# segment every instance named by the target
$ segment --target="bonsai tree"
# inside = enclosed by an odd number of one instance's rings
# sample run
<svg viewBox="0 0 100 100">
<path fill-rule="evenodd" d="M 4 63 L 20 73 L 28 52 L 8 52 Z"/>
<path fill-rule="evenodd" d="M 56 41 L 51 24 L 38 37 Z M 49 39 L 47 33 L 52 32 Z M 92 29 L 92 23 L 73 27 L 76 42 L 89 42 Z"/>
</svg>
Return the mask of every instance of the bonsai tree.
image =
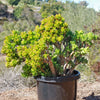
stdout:
<svg viewBox="0 0 100 100">
<path fill-rule="evenodd" d="M 36 26 L 34 32 L 30 31 L 27 34 L 26 32 L 12 31 L 12 33 L 8 36 L 5 39 L 4 44 L 2 49 L 2 53 L 7 55 L 6 60 L 6 66 L 9 67 L 15 67 L 15 66 L 24 62 L 23 70 L 22 74 L 24 77 L 33 76 L 49 76 L 47 77 L 56 76 L 60 76 L 71 75 L 76 66 L 82 63 L 87 63 L 88 60 L 87 59 L 85 55 L 89 52 L 89 48 L 93 43 L 94 42 L 93 40 L 97 39 L 97 36 L 92 33 L 89 33 L 85 34 L 82 30 L 80 31 L 75 31 L 75 33 L 72 33 L 64 19 L 60 14 L 59 14 L 55 16 L 51 16 L 47 18 L 43 19 L 40 26 Z M 66 69 L 69 69 L 67 72 Z"/>
</svg>

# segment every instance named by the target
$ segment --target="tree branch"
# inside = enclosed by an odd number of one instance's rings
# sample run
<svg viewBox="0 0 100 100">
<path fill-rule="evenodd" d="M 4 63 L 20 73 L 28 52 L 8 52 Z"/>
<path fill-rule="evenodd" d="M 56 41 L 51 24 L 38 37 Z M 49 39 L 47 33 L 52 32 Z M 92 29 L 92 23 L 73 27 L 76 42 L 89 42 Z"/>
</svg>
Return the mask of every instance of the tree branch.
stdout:
<svg viewBox="0 0 100 100">
<path fill-rule="evenodd" d="M 51 71 L 54 77 L 55 75 L 56 77 L 56 71 L 53 64 L 50 56 L 48 56 L 49 66 Z"/>
<path fill-rule="evenodd" d="M 66 59 L 67 64 L 66 62 L 64 66 L 63 70 L 64 68 L 64 74 L 66 71 L 66 67 L 68 66 L 69 60 L 70 62 L 72 55 L 73 57 L 74 51 L 70 54 L 69 58 L 66 58 Z"/>
<path fill-rule="evenodd" d="M 50 56 L 48 55 L 48 63 L 51 71 L 54 77 L 55 75 L 56 77 L 56 71 L 54 67 L 53 63 Z M 49 49 L 48 43 L 47 46 L 47 52 L 49 55 L 49 52 L 48 47 Z"/>
</svg>

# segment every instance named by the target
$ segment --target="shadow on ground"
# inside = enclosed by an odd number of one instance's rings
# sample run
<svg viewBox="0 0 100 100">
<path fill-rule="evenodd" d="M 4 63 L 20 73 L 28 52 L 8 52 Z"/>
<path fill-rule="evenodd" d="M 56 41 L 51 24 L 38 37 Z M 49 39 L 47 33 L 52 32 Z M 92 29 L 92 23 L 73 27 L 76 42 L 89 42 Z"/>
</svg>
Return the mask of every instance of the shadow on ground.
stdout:
<svg viewBox="0 0 100 100">
<path fill-rule="evenodd" d="M 94 96 L 94 93 L 91 94 L 91 95 L 87 97 L 83 97 L 83 100 L 100 100 L 100 96 Z"/>
</svg>

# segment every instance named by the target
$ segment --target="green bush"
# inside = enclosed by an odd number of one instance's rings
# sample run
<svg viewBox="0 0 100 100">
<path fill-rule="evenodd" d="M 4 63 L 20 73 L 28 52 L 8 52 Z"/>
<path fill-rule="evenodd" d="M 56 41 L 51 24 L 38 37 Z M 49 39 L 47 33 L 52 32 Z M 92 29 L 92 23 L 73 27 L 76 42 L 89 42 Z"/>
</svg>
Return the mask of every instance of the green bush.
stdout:
<svg viewBox="0 0 100 100">
<path fill-rule="evenodd" d="M 25 19 L 25 20 L 29 21 L 31 22 L 30 23 L 35 20 L 34 17 L 34 11 L 31 9 L 32 8 L 27 5 L 23 5 L 25 6 L 20 6 L 22 7 L 18 6 L 14 9 L 14 16 L 17 20 L 21 19 Z M 32 21 L 30 21 L 30 20 L 31 20 Z"/>
<path fill-rule="evenodd" d="M 63 3 L 56 2 L 51 4 L 46 4 L 42 5 L 40 12 L 43 18 L 45 18 L 51 15 L 55 15 L 62 12 L 64 10 Z"/>
<path fill-rule="evenodd" d="M 61 13 L 61 14 L 65 19 L 65 21 L 69 24 L 69 28 L 74 32 L 77 30 L 83 30 L 85 32 L 89 32 L 92 30 L 87 30 L 85 27 L 91 26 L 95 21 L 97 18 L 97 13 L 94 9 L 85 7 L 83 6 L 78 5 L 80 4 L 75 4 L 74 2 L 70 3 L 68 2 L 64 5 L 66 10 Z"/>
<path fill-rule="evenodd" d="M 89 63 L 91 67 L 95 66 L 97 62 L 99 62 L 100 57 L 99 53 L 100 55 L 100 40 L 98 40 L 98 42 L 97 40 L 91 48 L 91 50 L 88 56 L 89 59 Z M 91 30 L 91 33 L 92 31 L 95 35 L 96 34 L 100 36 L 100 16 L 98 16 L 98 17 L 95 22 L 95 23 L 90 26 L 89 25 L 87 29 Z M 98 14 L 99 14 L 99 13 L 98 12 Z"/>
<path fill-rule="evenodd" d="M 0 42 L 4 40 L 6 36 L 9 36 L 7 35 L 11 34 L 12 30 L 16 30 L 20 32 L 24 31 L 28 32 L 29 30 L 33 31 L 35 27 L 35 23 L 33 22 L 29 23 L 29 21 L 25 20 L 18 20 L 20 21 L 9 22 L 5 22 L 3 25 L 3 32 L 0 33 L 1 37 L 0 35 Z M 0 44 L 1 47 L 3 45 L 1 44 Z"/>
<path fill-rule="evenodd" d="M 7 34 L 11 33 L 12 30 L 17 30 L 21 32 L 24 31 L 29 32 L 27 31 L 32 30 L 33 32 L 35 25 L 35 23 L 34 22 L 30 23 L 28 22 L 30 21 L 24 20 L 17 20 L 19 21 L 9 22 L 5 22 L 3 26 L 4 31 L 2 32 Z"/>
<path fill-rule="evenodd" d="M 20 0 L 20 3 L 30 4 L 34 4 L 34 1 L 36 0 Z"/>
<path fill-rule="evenodd" d="M 18 4 L 20 0 L 8 0 L 8 3 L 12 5 L 18 5 Z"/>
<path fill-rule="evenodd" d="M 57 15 L 55 16 L 51 16 L 42 20 L 41 25 L 36 27 L 34 31 L 35 32 L 28 31 L 30 32 L 25 32 L 13 31 L 10 35 L 5 38 L 4 44 L 1 52 L 7 55 L 6 60 L 7 61 L 6 64 L 7 67 L 13 67 L 17 65 L 18 64 L 22 64 L 20 63 L 25 62 L 25 64 L 23 67 L 23 71 L 22 75 L 25 77 L 31 76 L 60 76 L 58 75 L 64 76 L 65 74 L 67 75 L 71 75 L 73 71 L 76 66 L 82 63 L 87 63 L 87 58 L 86 60 L 85 56 L 89 51 L 89 47 L 93 44 L 93 40 L 97 39 L 97 36 L 96 36 L 92 33 L 83 34 L 85 33 L 82 31 L 77 31 L 74 33 L 72 33 L 68 27 L 68 26 L 67 22 L 66 24 L 64 19 L 61 15 Z M 66 74 L 66 69 L 69 68 L 69 70 Z"/>
<path fill-rule="evenodd" d="M 18 7 L 14 9 L 14 17 L 17 19 L 21 18 L 23 9 L 25 8 L 22 7 Z"/>
<path fill-rule="evenodd" d="M 16 12 L 17 13 L 18 11 L 18 16 L 16 13 L 15 15 L 17 16 L 15 16 L 17 20 L 15 20 L 8 22 L 10 21 L 5 21 L 3 25 L 3 32 L 0 33 L 1 34 L 0 41 L 4 40 L 5 36 L 9 35 L 12 31 L 13 30 L 17 30 L 21 32 L 24 31 L 28 32 L 29 30 L 33 31 L 36 25 L 40 23 L 40 19 L 42 18 L 36 16 L 35 18 L 34 16 L 34 12 L 30 7 L 24 6 L 24 9 L 23 6 L 21 10 L 23 11 L 20 11 L 18 10 L 22 7 L 17 7 L 18 9 Z M 21 12 L 21 16 L 20 14 Z"/>
</svg>

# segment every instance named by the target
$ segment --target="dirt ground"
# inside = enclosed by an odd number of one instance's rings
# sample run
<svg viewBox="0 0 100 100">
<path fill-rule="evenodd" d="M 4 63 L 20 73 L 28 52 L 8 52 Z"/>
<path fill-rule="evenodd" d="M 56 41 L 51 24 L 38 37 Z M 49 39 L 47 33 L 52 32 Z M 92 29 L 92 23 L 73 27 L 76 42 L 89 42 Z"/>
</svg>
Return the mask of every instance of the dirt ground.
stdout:
<svg viewBox="0 0 100 100">
<path fill-rule="evenodd" d="M 77 100 L 100 100 L 100 82 L 97 81 L 92 83 L 88 82 L 78 82 L 77 98 Z M 37 91 L 36 87 L 32 87 L 34 88 L 28 88 L 12 90 L 0 93 L 0 100 L 37 100 Z"/>
<path fill-rule="evenodd" d="M 77 96 L 77 100 L 100 100 L 100 81 L 97 81 L 92 83 L 86 82 L 84 82 L 78 83 L 78 89 Z"/>
<path fill-rule="evenodd" d="M 0 100 L 38 100 L 37 97 L 37 89 L 36 87 L 30 88 L 23 86 L 22 82 L 23 84 L 23 82 L 22 78 L 17 75 L 18 76 L 12 77 L 11 76 L 14 73 L 10 72 L 12 73 L 5 75 L 9 77 L 5 77 L 3 75 L 3 79 L 1 76 L 0 79 Z M 88 82 L 89 81 L 84 82 L 86 81 L 81 82 L 83 81 L 78 81 L 77 92 L 77 100 L 100 100 L 100 74 L 99 76 L 97 75 L 96 77 L 98 81 Z M 5 55 L 2 59 L 0 56 L 0 60 L 5 60 Z M 22 89 L 18 89 L 19 86 Z M 10 79 L 9 76 L 9 74 L 10 75 Z"/>
</svg>

